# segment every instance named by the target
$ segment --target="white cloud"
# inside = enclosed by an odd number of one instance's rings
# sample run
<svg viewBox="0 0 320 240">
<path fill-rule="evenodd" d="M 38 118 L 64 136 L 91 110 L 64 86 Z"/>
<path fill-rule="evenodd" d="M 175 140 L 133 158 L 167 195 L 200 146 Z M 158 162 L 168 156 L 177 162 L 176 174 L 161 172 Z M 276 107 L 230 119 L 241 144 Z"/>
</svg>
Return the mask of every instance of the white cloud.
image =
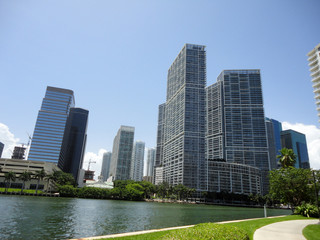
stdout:
<svg viewBox="0 0 320 240">
<path fill-rule="evenodd" d="M 9 127 L 2 123 L 0 123 L 0 143 L 1 141 L 4 145 L 4 149 L 1 157 L 4 158 L 11 158 L 12 154 L 12 152 L 15 146 L 19 145 L 20 140 L 19 138 L 15 138 L 13 133 L 10 132 Z"/>
<path fill-rule="evenodd" d="M 88 164 L 91 159 L 90 170 L 95 171 L 95 177 L 93 178 L 97 179 L 101 172 L 102 162 L 102 158 L 104 153 L 108 151 L 104 149 L 100 149 L 98 152 L 98 154 L 92 152 L 88 152 L 85 154 L 83 166 L 82 168 L 86 170 L 88 169 Z M 96 163 L 93 163 L 94 162 Z"/>
<path fill-rule="evenodd" d="M 320 129 L 313 125 L 305 125 L 301 123 L 297 123 L 293 124 L 288 122 L 283 122 L 282 124 L 283 130 L 291 129 L 304 134 L 306 135 L 307 144 L 309 157 L 310 165 L 311 168 L 316 169 L 320 169 Z"/>
</svg>

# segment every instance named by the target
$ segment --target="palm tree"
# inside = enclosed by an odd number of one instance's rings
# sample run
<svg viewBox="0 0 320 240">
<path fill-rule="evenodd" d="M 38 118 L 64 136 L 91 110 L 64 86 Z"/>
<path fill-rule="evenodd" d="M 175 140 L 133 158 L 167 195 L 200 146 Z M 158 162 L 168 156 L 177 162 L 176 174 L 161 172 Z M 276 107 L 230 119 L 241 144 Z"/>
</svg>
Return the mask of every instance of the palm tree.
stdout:
<svg viewBox="0 0 320 240">
<path fill-rule="evenodd" d="M 55 180 L 55 175 L 52 173 L 48 174 L 46 174 L 45 178 L 47 181 L 47 192 L 49 192 L 50 188 L 49 190 L 50 182 L 51 180 Z"/>
<path fill-rule="evenodd" d="M 278 160 L 279 158 L 279 163 L 280 163 L 282 168 L 284 168 L 293 167 L 296 161 L 296 156 L 292 149 L 282 148 L 280 151 L 280 155 L 277 155 Z"/>
<path fill-rule="evenodd" d="M 11 182 L 11 181 L 15 182 L 16 178 L 16 173 L 11 171 L 10 171 L 6 173 L 5 174 L 5 179 L 6 185 L 5 183 L 6 188 L 5 192 L 7 193 L 9 186 L 10 188 Z"/>
<path fill-rule="evenodd" d="M 41 180 L 43 180 L 46 175 L 46 171 L 45 173 L 44 169 L 43 169 L 39 171 L 36 171 L 35 175 L 34 175 L 37 180 L 36 193 L 36 194 L 38 193 L 38 189 L 40 181 Z"/>
<path fill-rule="evenodd" d="M 30 181 L 31 179 L 31 172 L 25 171 L 21 174 L 20 173 L 19 179 L 23 181 L 22 187 L 21 189 L 21 193 L 22 195 L 25 186 L 25 182 Z"/>
</svg>

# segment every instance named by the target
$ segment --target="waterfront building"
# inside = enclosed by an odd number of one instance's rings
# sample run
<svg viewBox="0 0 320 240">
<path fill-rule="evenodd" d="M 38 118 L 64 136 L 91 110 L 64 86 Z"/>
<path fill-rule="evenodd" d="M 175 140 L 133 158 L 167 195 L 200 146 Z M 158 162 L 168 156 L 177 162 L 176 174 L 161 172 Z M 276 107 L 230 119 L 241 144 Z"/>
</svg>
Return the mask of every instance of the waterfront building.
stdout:
<svg viewBox="0 0 320 240">
<path fill-rule="evenodd" d="M 25 159 L 25 155 L 26 149 L 24 146 L 20 147 L 19 146 L 15 146 L 13 151 L 12 156 L 11 158 L 14 159 L 21 159 L 21 160 Z"/>
<path fill-rule="evenodd" d="M 0 144 L 0 159 L 1 157 L 3 152 L 4 146 L 4 145 L 1 141 Z"/>
<path fill-rule="evenodd" d="M 154 184 L 157 185 L 161 184 L 163 181 L 163 167 L 155 167 L 154 170 Z"/>
<path fill-rule="evenodd" d="M 208 192 L 229 192 L 248 195 L 252 193 L 253 194 L 261 194 L 261 173 L 259 168 L 247 165 L 235 163 L 226 162 L 214 160 L 208 160 Z"/>
<path fill-rule="evenodd" d="M 32 140 L 28 158 L 28 160 L 36 161 L 40 161 L 51 162 L 57 164 L 59 159 L 61 149 L 67 118 L 71 107 L 74 107 L 74 98 L 73 91 L 66 89 L 52 87 L 48 86 L 46 90 L 45 96 L 42 102 L 41 108 L 38 114 L 37 120 L 36 122 Z"/>
<path fill-rule="evenodd" d="M 133 144 L 134 136 L 134 127 L 126 126 L 121 126 L 117 133 L 117 134 L 114 139 L 113 146 L 110 168 L 110 176 L 112 176 L 114 181 L 115 180 L 126 180 L 130 179 L 130 173 L 132 153 Z"/>
<path fill-rule="evenodd" d="M 130 179 L 134 180 L 135 181 L 142 181 L 144 168 L 144 161 L 145 143 L 142 141 L 136 141 L 134 144 L 132 154 L 131 166 L 130 173 Z"/>
<path fill-rule="evenodd" d="M 79 171 L 82 168 L 85 151 L 87 136 L 87 127 L 89 111 L 81 108 L 70 108 L 69 116 L 68 117 L 64 134 L 63 141 L 61 149 L 59 158 L 58 167 L 67 173 L 71 173 L 78 183 L 78 179 Z"/>
<path fill-rule="evenodd" d="M 266 125 L 268 141 L 269 154 L 270 162 L 271 169 L 275 169 L 280 167 L 277 157 L 281 149 L 281 136 L 280 136 L 282 129 L 282 124 L 278 121 L 273 119 L 267 118 L 266 119 Z"/>
<path fill-rule="evenodd" d="M 100 173 L 101 177 L 102 175 L 103 181 L 107 181 L 107 180 L 109 177 L 110 166 L 112 153 L 110 152 L 105 152 L 103 155 L 102 162 L 101 175 Z"/>
<path fill-rule="evenodd" d="M 162 160 L 164 180 L 171 185 L 175 185 L 182 184 L 188 187 L 198 190 L 207 190 L 205 151 L 205 129 L 206 107 L 205 98 L 206 76 L 206 53 L 205 46 L 186 43 L 168 70 L 167 81 L 167 90 L 165 107 L 163 143 L 163 155 Z"/>
<path fill-rule="evenodd" d="M 163 152 L 164 136 L 164 132 L 165 114 L 165 103 L 159 105 L 158 114 L 158 118 L 157 135 L 157 139 L 156 154 L 155 167 L 157 167 L 162 166 L 163 160 Z"/>
<path fill-rule="evenodd" d="M 316 105 L 317 110 L 318 114 L 319 121 L 320 123 L 320 43 L 307 54 L 308 58 L 311 75 L 312 81 L 312 86 L 314 90 Z"/>
<path fill-rule="evenodd" d="M 28 160 L 14 159 L 0 158 L 0 165 L 1 169 L 0 176 L 0 187 L 5 187 L 5 174 L 12 171 L 16 174 L 16 181 L 11 183 L 10 187 L 15 188 L 22 189 L 22 181 L 19 180 L 19 177 L 24 171 L 31 172 L 33 176 L 37 171 L 44 170 L 47 174 L 51 174 L 55 171 L 59 171 L 60 170 L 55 163 L 46 162 L 40 161 L 32 161 Z M 50 185 L 47 180 L 43 179 L 39 183 L 39 190 L 49 190 L 47 189 L 53 190 L 55 186 L 51 180 Z M 33 177 L 31 180 L 25 183 L 25 189 L 36 189 L 37 184 L 38 180 Z"/>
<path fill-rule="evenodd" d="M 270 169 L 266 129 L 263 102 L 262 94 L 260 70 L 224 70 L 218 77 L 217 82 L 207 88 L 207 113 L 206 146 L 206 157 L 209 161 L 219 161 L 223 160 L 229 163 L 241 164 L 259 168 L 261 172 L 262 192 L 265 195 L 268 191 L 268 173 Z"/>
<path fill-rule="evenodd" d="M 286 148 L 291 149 L 293 150 L 296 156 L 296 162 L 294 167 L 297 168 L 303 168 L 307 169 L 310 168 L 309 158 L 308 153 L 307 144 L 305 135 L 299 132 L 289 129 L 291 130 L 286 130 L 281 132 L 281 140 L 282 148 Z"/>
<path fill-rule="evenodd" d="M 146 176 L 150 176 L 153 177 L 154 173 L 154 169 L 156 157 L 156 149 L 154 148 L 148 148 L 147 153 L 147 168 L 146 166 L 147 172 Z"/>
</svg>

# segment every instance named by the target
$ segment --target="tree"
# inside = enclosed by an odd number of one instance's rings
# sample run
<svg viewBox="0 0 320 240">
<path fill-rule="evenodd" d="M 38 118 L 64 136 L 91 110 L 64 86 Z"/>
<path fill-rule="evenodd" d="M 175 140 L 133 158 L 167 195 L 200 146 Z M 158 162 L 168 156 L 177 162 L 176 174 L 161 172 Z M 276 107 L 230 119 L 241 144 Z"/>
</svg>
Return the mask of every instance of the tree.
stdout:
<svg viewBox="0 0 320 240">
<path fill-rule="evenodd" d="M 156 192 L 156 188 L 155 185 L 154 185 L 151 183 L 147 181 L 142 181 L 138 183 L 144 188 L 144 198 L 146 198 L 150 199 L 151 195 L 155 193 Z"/>
<path fill-rule="evenodd" d="M 144 196 L 144 189 L 140 184 L 136 183 L 131 183 L 127 185 L 126 186 L 126 190 L 127 194 L 126 197 L 128 200 L 142 200 Z"/>
<path fill-rule="evenodd" d="M 53 179 L 57 184 L 61 186 L 66 185 L 70 185 L 75 186 L 76 184 L 76 182 L 72 174 L 63 172 L 64 171 L 54 171 L 53 174 Z"/>
<path fill-rule="evenodd" d="M 36 194 L 38 193 L 38 189 L 40 181 L 41 179 L 42 181 L 45 177 L 46 175 L 46 171 L 45 173 L 44 169 L 43 169 L 39 171 L 36 171 L 35 175 L 34 175 L 37 180 L 36 193 Z"/>
<path fill-rule="evenodd" d="M 292 149 L 282 148 L 280 151 L 280 155 L 277 155 L 278 160 L 279 158 L 279 163 L 281 164 L 282 168 L 284 168 L 293 167 L 296 161 L 296 156 Z"/>
<path fill-rule="evenodd" d="M 284 168 L 278 169 L 271 171 L 269 176 L 270 182 L 270 189 L 269 193 L 272 199 L 277 201 L 277 200 L 284 204 L 288 204 L 293 211 L 295 207 L 301 205 L 302 202 L 309 202 L 313 199 L 313 195 L 312 188 L 309 184 L 312 178 L 311 169 L 298 169 L 291 167 L 288 168 Z"/>
<path fill-rule="evenodd" d="M 51 174 L 47 174 L 45 177 L 45 178 L 47 181 L 47 192 L 51 191 L 50 190 L 50 182 L 51 180 L 54 181 L 55 177 L 53 173 L 49 173 Z"/>
<path fill-rule="evenodd" d="M 10 188 L 11 182 L 11 181 L 15 182 L 16 178 L 16 173 L 11 171 L 10 171 L 6 173 L 5 174 L 5 179 L 6 185 L 5 183 L 6 188 L 5 192 L 7 193 L 9 186 Z"/>
<path fill-rule="evenodd" d="M 31 179 L 31 172 L 25 171 L 24 172 L 20 174 L 19 179 L 22 180 L 23 184 L 22 183 L 21 193 L 22 195 L 25 186 L 25 182 L 30 181 Z"/>
</svg>

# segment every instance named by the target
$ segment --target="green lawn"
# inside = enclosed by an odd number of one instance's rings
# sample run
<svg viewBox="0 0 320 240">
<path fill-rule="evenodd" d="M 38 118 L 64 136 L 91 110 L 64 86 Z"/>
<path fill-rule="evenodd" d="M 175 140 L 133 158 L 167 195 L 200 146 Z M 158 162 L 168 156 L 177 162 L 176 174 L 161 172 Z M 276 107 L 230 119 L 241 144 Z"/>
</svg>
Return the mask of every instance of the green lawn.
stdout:
<svg viewBox="0 0 320 240">
<path fill-rule="evenodd" d="M 12 188 L 8 188 L 8 192 L 15 192 L 20 193 L 21 191 L 21 189 Z M 35 190 L 26 189 L 22 191 L 25 193 L 30 193 L 35 194 L 36 190 Z M 0 192 L 5 192 L 5 188 L 0 188 Z M 38 190 L 38 194 L 42 194 L 43 192 L 44 191 Z"/>
<path fill-rule="evenodd" d="M 307 240 L 312 240 L 319 239 L 320 237 L 320 224 L 313 224 L 308 226 L 303 229 L 303 234 Z"/>
<path fill-rule="evenodd" d="M 289 215 L 289 216 L 273 218 L 267 218 L 263 219 L 251 220 L 241 222 L 229 223 L 225 224 L 228 225 L 238 227 L 244 230 L 248 235 L 250 240 L 252 240 L 255 230 L 261 227 L 272 223 L 291 220 L 308 219 L 308 218 L 298 215 Z M 165 231 L 146 234 L 124 237 L 112 238 L 108 238 L 108 240 L 112 239 L 119 240 L 144 240 L 146 239 L 155 240 L 159 239 L 165 235 L 169 232 L 174 231 L 180 231 L 178 230 L 172 230 L 168 231 Z M 315 233 L 319 235 L 320 228 L 319 228 L 317 232 Z M 307 238 L 310 239 L 317 239 L 315 238 Z"/>
</svg>

